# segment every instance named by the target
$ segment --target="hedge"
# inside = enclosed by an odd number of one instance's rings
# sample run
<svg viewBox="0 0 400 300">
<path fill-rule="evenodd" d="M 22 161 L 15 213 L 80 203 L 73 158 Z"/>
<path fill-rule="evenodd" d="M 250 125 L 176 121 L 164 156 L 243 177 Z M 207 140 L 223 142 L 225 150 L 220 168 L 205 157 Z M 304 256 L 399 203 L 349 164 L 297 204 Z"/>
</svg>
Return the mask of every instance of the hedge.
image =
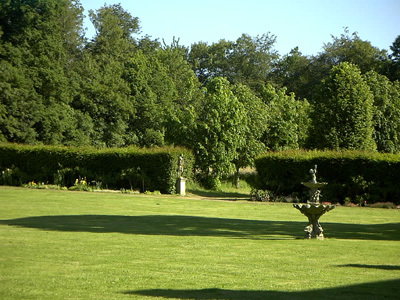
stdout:
<svg viewBox="0 0 400 300">
<path fill-rule="evenodd" d="M 194 160 L 193 154 L 185 148 L 166 147 L 162 148 L 136 148 L 132 147 L 122 148 L 109 148 L 105 149 L 64 147 L 56 146 L 35 146 L 4 143 L 0 145 L 0 169 L 3 175 L 0 179 L 0 184 L 7 184 L 4 172 L 11 172 L 10 177 L 14 184 L 20 184 L 32 181 L 69 186 L 73 185 L 76 179 L 86 177 L 87 182 L 102 183 L 103 187 L 115 189 L 126 188 L 152 191 L 157 190 L 163 193 L 174 193 L 176 188 L 176 181 L 178 177 L 178 163 L 180 154 L 184 155 L 185 168 L 183 176 L 190 179 L 192 175 L 192 168 Z"/>
<path fill-rule="evenodd" d="M 307 189 L 300 183 L 311 179 L 309 170 L 317 164 L 317 182 L 328 182 L 327 186 L 322 189 L 323 201 L 338 203 L 349 201 L 356 203 L 361 203 L 365 201 L 369 203 L 386 202 L 400 203 L 400 154 L 385 154 L 373 152 L 351 151 L 300 151 L 269 152 L 258 157 L 255 162 L 257 173 L 257 188 L 272 191 L 277 194 L 284 195 L 295 194 L 305 198 Z"/>
</svg>

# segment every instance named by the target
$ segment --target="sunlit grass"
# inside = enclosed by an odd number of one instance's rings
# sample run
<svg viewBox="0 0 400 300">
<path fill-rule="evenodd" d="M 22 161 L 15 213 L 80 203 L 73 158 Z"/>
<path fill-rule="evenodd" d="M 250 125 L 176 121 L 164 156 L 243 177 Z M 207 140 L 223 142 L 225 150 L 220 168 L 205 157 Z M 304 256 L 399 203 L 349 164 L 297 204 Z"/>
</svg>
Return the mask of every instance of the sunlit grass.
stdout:
<svg viewBox="0 0 400 300">
<path fill-rule="evenodd" d="M 227 200 L 229 199 L 233 200 L 246 199 L 250 199 L 251 186 L 243 179 L 240 180 L 239 188 L 236 187 L 232 176 L 228 177 L 229 178 L 224 178 L 221 182 L 221 186 L 218 191 L 206 189 L 197 183 L 190 180 L 187 185 L 187 191 L 190 196 L 211 197 L 218 198 L 223 198 Z"/>
<path fill-rule="evenodd" d="M 400 283 L 400 212 L 396 210 L 339 207 L 320 218 L 327 240 L 302 240 L 306 218 L 289 204 L 269 204 L 240 201 L 211 201 L 166 195 L 158 196 L 42 190 L 0 187 L 0 242 L 0 299 L 250 299 L 354 299 L 359 296 L 365 299 L 397 299 Z"/>
</svg>

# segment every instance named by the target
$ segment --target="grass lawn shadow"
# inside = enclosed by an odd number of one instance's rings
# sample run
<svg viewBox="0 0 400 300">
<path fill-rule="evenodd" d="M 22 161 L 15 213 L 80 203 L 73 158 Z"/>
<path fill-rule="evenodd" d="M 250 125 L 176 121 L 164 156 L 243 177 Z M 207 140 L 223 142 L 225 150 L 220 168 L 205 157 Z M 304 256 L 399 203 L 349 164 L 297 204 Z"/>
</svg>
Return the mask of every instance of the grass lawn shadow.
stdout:
<svg viewBox="0 0 400 300">
<path fill-rule="evenodd" d="M 389 270 L 387 271 L 394 270 L 400 270 L 400 265 L 374 265 L 356 264 L 347 264 L 345 265 L 338 265 L 338 267 L 346 267 L 361 268 L 372 269 Z"/>
<path fill-rule="evenodd" d="M 249 193 L 235 192 L 227 192 L 208 190 L 188 189 L 187 190 L 188 195 L 192 195 L 200 197 L 207 198 L 211 200 L 221 200 L 219 199 L 235 201 L 236 200 L 249 200 L 250 196 Z"/>
<path fill-rule="evenodd" d="M 270 221 L 203 217 L 179 215 L 153 215 L 133 216 L 111 215 L 56 215 L 52 216 L 38 216 L 5 220 L 0 220 L 0 224 L 5 225 L 39 229 L 44 230 L 79 232 L 136 234 L 178 236 L 210 236 L 251 239 L 290 239 L 303 238 L 303 230 L 308 222 L 288 221 Z M 400 240 L 400 223 L 380 224 L 353 224 L 331 223 L 322 223 L 326 238 L 374 240 Z"/>
<path fill-rule="evenodd" d="M 325 300 L 334 299 L 396 299 L 400 291 L 400 279 L 391 280 L 353 285 L 341 287 L 294 292 L 251 290 L 233 290 L 213 288 L 209 289 L 189 290 L 155 289 L 132 291 L 123 292 L 124 294 L 131 295 L 136 295 L 180 299 L 190 299 L 209 300 L 213 299 L 236 300 L 251 299 L 255 300 L 260 299 L 308 299 L 327 299 Z"/>
</svg>

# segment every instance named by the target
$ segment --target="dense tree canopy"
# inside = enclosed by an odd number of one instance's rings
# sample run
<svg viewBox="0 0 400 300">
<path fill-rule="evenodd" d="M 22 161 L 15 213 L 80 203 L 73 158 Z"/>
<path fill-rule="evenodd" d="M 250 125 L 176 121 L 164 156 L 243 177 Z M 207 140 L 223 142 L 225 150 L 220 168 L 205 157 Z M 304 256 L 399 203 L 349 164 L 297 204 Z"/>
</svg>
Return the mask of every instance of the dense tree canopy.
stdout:
<svg viewBox="0 0 400 300">
<path fill-rule="evenodd" d="M 107 147 L 179 145 L 193 150 L 196 155 L 196 166 L 200 175 L 209 186 L 216 187 L 224 174 L 252 164 L 256 156 L 263 151 L 302 148 L 344 148 L 374 150 L 396 153 L 400 151 L 400 94 L 398 81 L 400 72 L 400 37 L 395 38 L 389 54 L 345 29 L 344 34 L 325 44 L 322 52 L 314 56 L 304 56 L 298 47 L 281 56 L 274 48 L 276 37 L 270 33 L 254 36 L 243 34 L 234 41 L 222 40 L 211 44 L 200 42 L 185 48 L 175 39 L 170 46 L 141 34 L 140 20 L 126 11 L 120 4 L 103 6 L 88 13 L 97 33 L 91 40 L 85 39 L 82 25 L 83 9 L 79 0 L 6 0 L 0 2 L 0 142 Z"/>
<path fill-rule="evenodd" d="M 390 82 L 388 78 L 373 71 L 369 71 L 365 76 L 366 81 L 370 88 L 374 96 L 374 114 L 373 118 L 374 124 L 374 138 L 377 145 L 377 150 L 383 152 L 396 153 L 400 153 L 400 85 L 398 81 L 394 82 Z"/>
<path fill-rule="evenodd" d="M 197 161 L 197 165 L 204 175 L 206 184 L 213 188 L 218 188 L 222 175 L 230 172 L 233 168 L 233 161 L 238 158 L 238 153 L 237 149 L 242 147 L 244 143 L 244 138 L 245 128 L 247 120 L 243 105 L 232 92 L 230 88 L 229 83 L 225 78 L 218 77 L 212 79 L 207 83 L 202 105 L 194 124 L 195 128 L 194 148 Z"/>
<path fill-rule="evenodd" d="M 319 94 L 319 100 L 315 108 L 313 134 L 315 137 L 315 147 L 333 149 L 337 150 L 342 149 L 351 149 L 376 150 L 376 145 L 373 139 L 373 95 L 368 85 L 363 78 L 359 69 L 357 66 L 349 63 L 343 63 L 332 68 L 330 75 L 327 79 L 323 80 Z"/>
</svg>

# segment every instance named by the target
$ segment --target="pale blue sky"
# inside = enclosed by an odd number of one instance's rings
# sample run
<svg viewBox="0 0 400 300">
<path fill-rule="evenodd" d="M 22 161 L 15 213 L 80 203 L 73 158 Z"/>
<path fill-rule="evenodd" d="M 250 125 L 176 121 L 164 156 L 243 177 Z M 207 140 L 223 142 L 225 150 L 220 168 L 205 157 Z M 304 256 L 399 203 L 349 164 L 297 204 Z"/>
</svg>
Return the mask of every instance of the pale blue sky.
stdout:
<svg viewBox="0 0 400 300">
<path fill-rule="evenodd" d="M 81 0 L 86 15 L 89 9 L 98 9 L 106 3 L 111 4 L 121 3 L 121 6 L 133 16 L 139 17 L 142 35 L 149 35 L 153 38 L 164 39 L 167 44 L 171 43 L 174 36 L 180 39 L 180 44 L 187 46 L 200 41 L 211 43 L 224 39 L 234 41 L 244 33 L 254 36 L 270 32 L 278 38 L 274 48 L 282 55 L 289 53 L 291 49 L 297 46 L 303 54 L 312 55 L 322 51 L 323 44 L 332 41 L 331 35 L 338 36 L 344 32 L 344 27 L 348 27 L 350 33 L 357 31 L 361 39 L 370 41 L 373 46 L 390 51 L 389 47 L 400 33 L 400 0 L 204 0 L 200 1 L 180 0 Z M 88 28 L 87 36 L 93 36 L 94 30 L 87 17 L 84 26 Z"/>
</svg>

